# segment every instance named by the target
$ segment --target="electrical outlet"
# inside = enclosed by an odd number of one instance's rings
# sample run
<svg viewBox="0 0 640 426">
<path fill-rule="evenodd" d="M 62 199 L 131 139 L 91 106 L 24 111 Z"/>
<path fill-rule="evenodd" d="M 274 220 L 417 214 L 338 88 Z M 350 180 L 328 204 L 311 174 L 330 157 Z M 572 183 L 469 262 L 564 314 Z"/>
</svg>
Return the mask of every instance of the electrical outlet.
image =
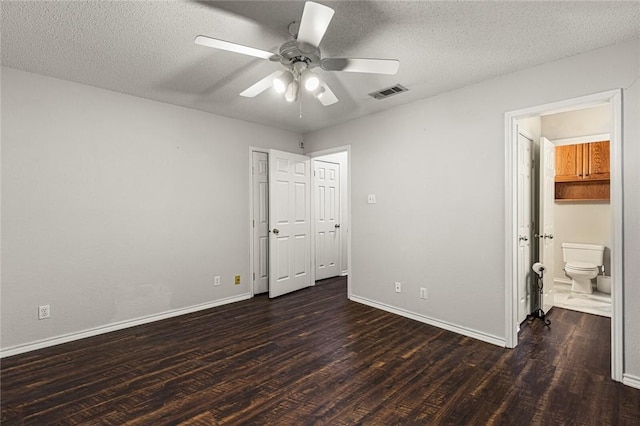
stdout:
<svg viewBox="0 0 640 426">
<path fill-rule="evenodd" d="M 215 276 L 214 279 L 214 286 L 220 286 L 221 282 L 220 281 L 220 276 Z"/>
<path fill-rule="evenodd" d="M 241 276 L 239 275 L 235 275 L 235 285 L 239 285 L 241 282 Z"/>
<path fill-rule="evenodd" d="M 426 300 L 428 297 L 427 288 L 423 287 L 421 287 L 420 290 L 420 298 Z"/>
<path fill-rule="evenodd" d="M 50 313 L 51 315 L 50 309 L 50 305 L 40 305 L 38 308 L 38 319 L 41 320 L 50 318 Z"/>
<path fill-rule="evenodd" d="M 401 283 L 399 282 L 395 282 L 395 292 L 397 293 L 401 293 Z"/>
</svg>

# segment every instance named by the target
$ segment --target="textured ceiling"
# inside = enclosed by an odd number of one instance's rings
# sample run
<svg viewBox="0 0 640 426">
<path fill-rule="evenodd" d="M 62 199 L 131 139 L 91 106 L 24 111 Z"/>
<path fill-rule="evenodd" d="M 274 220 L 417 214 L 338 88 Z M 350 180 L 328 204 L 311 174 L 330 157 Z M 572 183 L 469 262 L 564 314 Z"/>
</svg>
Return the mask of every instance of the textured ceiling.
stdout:
<svg viewBox="0 0 640 426">
<path fill-rule="evenodd" d="M 325 1 L 320 2 L 335 9 L 336 13 L 321 46 L 323 57 L 370 57 L 400 59 L 400 72 L 394 76 L 318 71 L 341 101 L 326 108 L 310 96 L 303 97 L 301 103 L 289 104 L 270 90 L 254 98 L 243 98 L 237 94 L 280 67 L 277 63 L 195 45 L 192 39 L 201 34 L 276 52 L 279 45 L 288 38 L 287 25 L 301 17 L 304 3 L 299 1 L 217 2 L 193 1 L 3 1 L 1 5 L 1 65 L 138 96 L 299 132 L 307 132 L 511 72 L 640 36 L 640 2 L 539 2 Z M 409 92 L 383 100 L 375 100 L 367 94 L 397 83 L 407 86 Z"/>
</svg>

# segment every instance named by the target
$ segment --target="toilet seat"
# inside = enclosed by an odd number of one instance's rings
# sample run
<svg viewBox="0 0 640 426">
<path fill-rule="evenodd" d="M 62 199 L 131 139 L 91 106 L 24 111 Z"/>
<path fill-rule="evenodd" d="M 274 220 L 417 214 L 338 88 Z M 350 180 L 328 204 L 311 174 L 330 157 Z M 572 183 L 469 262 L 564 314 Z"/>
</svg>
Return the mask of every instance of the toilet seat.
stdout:
<svg viewBox="0 0 640 426">
<path fill-rule="evenodd" d="M 577 262 L 572 262 L 568 263 L 565 265 L 565 269 L 571 269 L 577 271 L 584 271 L 586 272 L 591 271 L 598 270 L 598 266 L 590 263 L 584 262 L 579 262 L 575 261 Z"/>
</svg>

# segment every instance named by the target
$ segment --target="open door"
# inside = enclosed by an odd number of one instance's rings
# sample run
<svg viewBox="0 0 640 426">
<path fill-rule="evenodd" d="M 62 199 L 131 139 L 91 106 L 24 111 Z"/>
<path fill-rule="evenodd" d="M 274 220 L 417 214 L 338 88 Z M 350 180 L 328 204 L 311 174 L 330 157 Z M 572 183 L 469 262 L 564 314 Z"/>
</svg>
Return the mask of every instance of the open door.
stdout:
<svg viewBox="0 0 640 426">
<path fill-rule="evenodd" d="M 518 130 L 517 148 L 518 152 L 518 186 L 517 215 L 518 237 L 518 265 L 517 269 L 518 289 L 518 305 L 517 310 L 518 324 L 525 320 L 531 309 L 531 284 L 532 274 L 531 267 L 532 263 L 531 258 L 531 234 L 532 220 L 531 197 L 532 191 L 531 187 L 532 155 L 532 140 L 523 134 Z"/>
<path fill-rule="evenodd" d="M 554 263 L 554 244 L 553 237 L 554 229 L 553 212 L 555 193 L 555 145 L 543 136 L 540 141 L 540 188 L 539 211 L 540 221 L 538 238 L 540 238 L 539 249 L 539 257 L 540 261 L 545 267 L 543 279 L 543 295 L 542 308 L 546 313 L 553 305 Z"/>
<path fill-rule="evenodd" d="M 302 155 L 274 150 L 269 150 L 269 157 L 269 297 L 275 297 L 301 289 L 312 285 L 311 256 L 311 217 L 310 213 L 311 203 L 311 181 L 310 158 Z"/>
<path fill-rule="evenodd" d="M 315 279 L 320 280 L 341 275 L 340 254 L 341 244 L 340 231 L 341 196 L 340 191 L 340 164 L 319 160 L 313 160 L 314 169 L 315 219 L 315 252 L 316 256 L 315 269 Z"/>
<path fill-rule="evenodd" d="M 268 268 L 268 262 L 269 258 L 268 251 L 269 240 L 268 205 L 269 200 L 268 187 L 268 155 L 266 152 L 252 151 L 252 216 L 253 238 L 253 291 L 254 295 L 268 292 L 269 283 Z"/>
</svg>

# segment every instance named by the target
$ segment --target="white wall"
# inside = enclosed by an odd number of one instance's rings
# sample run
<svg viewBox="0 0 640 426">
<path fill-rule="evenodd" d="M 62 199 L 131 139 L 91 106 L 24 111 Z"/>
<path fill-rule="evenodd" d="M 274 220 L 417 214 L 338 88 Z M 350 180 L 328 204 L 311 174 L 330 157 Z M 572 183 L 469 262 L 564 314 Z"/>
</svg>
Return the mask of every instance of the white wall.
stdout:
<svg viewBox="0 0 640 426">
<path fill-rule="evenodd" d="M 565 280 L 570 279 L 563 270 L 562 242 L 570 242 L 600 244 L 606 246 L 605 257 L 605 271 L 611 271 L 610 257 L 612 240 L 611 229 L 611 216 L 610 203 L 601 201 L 587 202 L 564 202 L 554 203 L 554 277 Z M 609 104 L 596 107 L 543 116 L 541 121 L 542 135 L 552 140 L 607 133 L 611 132 L 611 117 Z"/>
<path fill-rule="evenodd" d="M 525 70 L 305 135 L 306 144 L 314 151 L 351 144 L 352 246 L 351 282 L 353 295 L 406 311 L 416 316 L 445 322 L 505 340 L 505 252 L 504 201 L 505 187 L 504 116 L 507 112 L 623 87 L 624 117 L 625 281 L 625 371 L 640 377 L 640 263 L 631 259 L 640 259 L 640 221 L 636 212 L 640 210 L 639 125 L 640 83 L 630 87 L 640 73 L 640 40 L 634 40 Z M 429 288 L 429 300 L 418 299 L 420 285 Z M 394 293 L 393 281 L 402 281 L 403 293 Z M 377 204 L 366 204 L 367 194 L 377 194 Z"/>
<path fill-rule="evenodd" d="M 3 350 L 53 337 L 249 294 L 249 145 L 295 151 L 301 135 L 15 70 L 2 68 L 2 270 L 1 333 Z M 51 304 L 51 319 L 37 321 L 37 305 Z M 213 287 L 213 275 L 222 276 L 222 286 Z M 234 286 L 233 275 L 241 274 L 242 285 Z"/>
</svg>

